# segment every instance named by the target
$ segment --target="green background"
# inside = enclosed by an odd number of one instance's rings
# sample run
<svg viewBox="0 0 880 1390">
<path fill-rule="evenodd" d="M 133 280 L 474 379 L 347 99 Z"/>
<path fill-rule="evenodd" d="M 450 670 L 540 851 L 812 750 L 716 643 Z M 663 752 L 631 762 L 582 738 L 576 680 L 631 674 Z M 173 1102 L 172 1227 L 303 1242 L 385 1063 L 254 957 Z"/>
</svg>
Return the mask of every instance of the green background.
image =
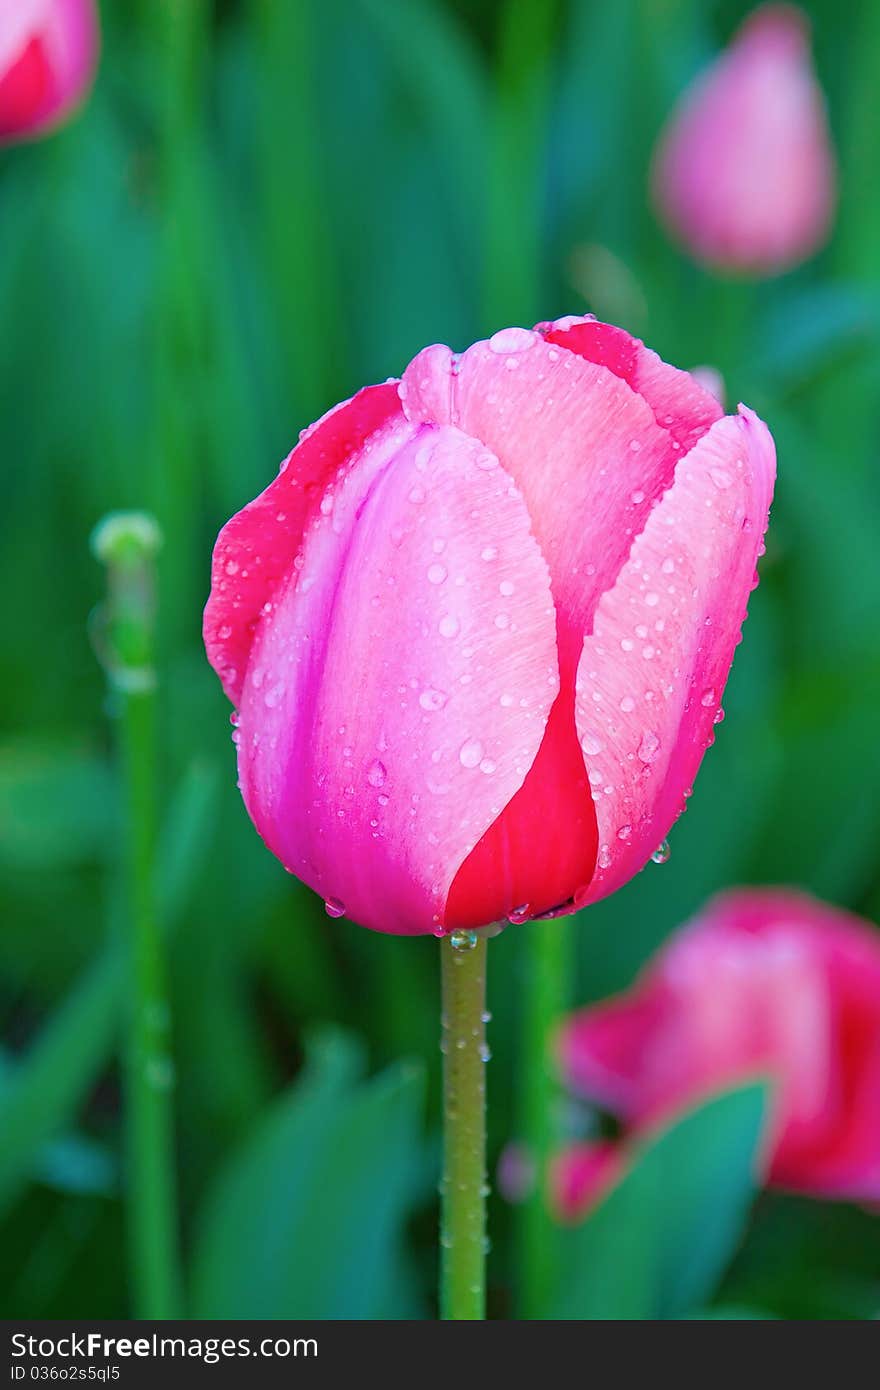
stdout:
<svg viewBox="0 0 880 1390">
<path fill-rule="evenodd" d="M 87 545 L 94 523 L 111 508 L 152 508 L 166 535 L 160 569 L 161 901 L 170 947 L 182 1236 L 190 1312 L 235 1316 L 434 1316 L 439 1067 L 437 942 L 384 937 L 328 917 L 260 845 L 237 795 L 227 707 L 199 641 L 212 542 L 221 523 L 264 486 L 304 425 L 364 383 L 396 374 L 429 341 L 461 347 L 498 327 L 589 310 L 631 329 L 676 365 L 717 364 L 729 390 L 766 418 L 777 440 L 781 471 L 761 579 L 725 699 L 727 717 L 672 841 L 672 857 L 578 919 L 575 1003 L 624 987 L 654 947 L 713 892 L 732 883 L 792 883 L 876 919 L 880 912 L 878 450 L 880 403 L 880 5 L 817 0 L 807 6 L 842 170 L 839 214 L 831 244 L 803 268 L 763 285 L 713 278 L 671 247 L 646 205 L 646 177 L 653 140 L 678 91 L 740 21 L 748 6 L 695 0 L 535 0 L 528 4 L 426 0 L 117 0 L 106 6 L 99 82 L 82 116 L 51 140 L 0 152 L 0 447 L 3 468 L 0 792 L 0 1018 L 0 1305 L 8 1317 L 128 1315 L 117 1037 L 125 1006 L 114 709 L 86 627 L 105 580 Z M 631 1289 L 574 1306 L 579 1316 L 681 1316 L 715 1296 L 724 1316 L 872 1317 L 880 1303 L 880 1242 L 875 1218 L 855 1209 L 764 1194 L 745 1221 L 733 1142 L 707 1205 L 730 1207 L 716 1260 L 710 1221 L 691 1233 L 709 1273 L 661 1306 Z M 510 928 L 490 949 L 492 1162 L 514 1132 L 525 927 Z M 516 1309 L 512 1209 L 491 1198 L 490 1311 L 504 1317 Z M 650 1256 L 631 1251 L 644 1192 L 620 1203 L 606 1259 L 625 1248 L 643 1273 Z M 580 1133 L 591 1119 L 574 1110 L 564 1122 Z"/>
</svg>

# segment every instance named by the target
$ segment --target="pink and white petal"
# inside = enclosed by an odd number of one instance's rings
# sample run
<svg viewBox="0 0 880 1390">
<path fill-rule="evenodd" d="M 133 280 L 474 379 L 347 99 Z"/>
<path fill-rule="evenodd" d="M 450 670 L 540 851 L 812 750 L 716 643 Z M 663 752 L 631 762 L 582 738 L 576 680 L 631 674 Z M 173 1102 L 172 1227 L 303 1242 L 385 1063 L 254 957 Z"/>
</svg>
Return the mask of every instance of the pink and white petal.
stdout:
<svg viewBox="0 0 880 1390">
<path fill-rule="evenodd" d="M 211 592 L 204 614 L 204 639 L 208 657 L 232 703 L 239 702 L 252 647 L 264 610 L 289 577 L 301 548 L 307 523 L 332 496 L 332 487 L 373 453 L 377 457 L 394 454 L 416 432 L 402 417 L 396 382 L 367 387 L 351 399 L 335 407 L 305 432 L 267 488 L 228 522 L 220 533 L 213 551 Z"/>
<path fill-rule="evenodd" d="M 680 812 L 709 742 L 742 624 L 767 521 L 775 473 L 775 452 L 769 431 L 753 413 L 740 406 L 740 415 L 719 420 L 677 467 L 673 485 L 652 512 L 614 586 L 601 597 L 591 635 L 585 639 L 577 677 L 576 719 L 597 809 L 599 848 L 596 875 L 577 905 L 596 901 L 617 889 L 645 864 Z"/>
<path fill-rule="evenodd" d="M 599 321 L 589 315 L 568 317 L 536 326 L 546 340 L 608 369 L 625 381 L 646 400 L 655 417 L 684 453 L 689 451 L 709 428 L 724 414 L 716 395 L 695 376 L 669 365 L 643 343 L 616 326 Z"/>
<path fill-rule="evenodd" d="M 456 429 L 421 427 L 384 465 L 362 467 L 339 480 L 329 512 L 318 511 L 307 532 L 302 561 L 258 631 L 241 701 L 239 762 L 242 790 L 251 815 L 270 848 L 292 872 L 364 925 L 390 933 L 419 934 L 439 929 L 450 884 L 465 857 L 520 787 L 538 751 L 559 685 L 551 583 L 519 491 L 492 453 Z"/>
<path fill-rule="evenodd" d="M 654 503 L 670 485 L 681 449 L 640 394 L 612 370 L 545 341 L 538 332 L 510 327 L 471 347 L 456 360 L 446 349 L 432 347 L 417 356 L 403 375 L 404 409 L 411 420 L 453 424 L 488 447 L 500 460 L 523 493 L 537 540 L 549 566 L 559 625 L 560 668 L 564 685 L 572 680 L 585 633 L 589 631 L 598 597 L 613 583 Z"/>
</svg>

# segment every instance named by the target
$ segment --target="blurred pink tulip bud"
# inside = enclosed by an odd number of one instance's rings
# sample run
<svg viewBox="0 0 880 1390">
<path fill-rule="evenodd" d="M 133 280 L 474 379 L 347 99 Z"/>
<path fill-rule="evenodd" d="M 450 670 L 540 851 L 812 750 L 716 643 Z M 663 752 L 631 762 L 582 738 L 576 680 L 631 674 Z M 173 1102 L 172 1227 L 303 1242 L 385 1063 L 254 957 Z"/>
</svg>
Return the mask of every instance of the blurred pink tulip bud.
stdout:
<svg viewBox="0 0 880 1390">
<path fill-rule="evenodd" d="M 754 13 L 722 56 L 686 92 L 659 141 L 652 173 L 653 199 L 664 222 L 697 260 L 728 270 L 770 275 L 786 270 L 814 253 L 828 238 L 835 202 L 835 168 L 823 96 L 811 67 L 807 21 L 797 7 L 769 4 Z"/>
<path fill-rule="evenodd" d="M 0 0 L 0 143 L 40 136 L 64 120 L 85 96 L 94 78 L 99 48 L 98 18 L 94 0 Z"/>
<path fill-rule="evenodd" d="M 570 1087 L 617 1113 L 632 1135 L 644 1133 L 718 1090 L 763 1074 L 775 1082 L 773 1107 L 765 1144 L 766 1182 L 816 1196 L 871 1202 L 880 1201 L 880 936 L 867 923 L 800 894 L 782 890 L 740 890 L 718 898 L 665 945 L 626 995 L 570 1016 L 559 1037 L 559 1058 Z M 600 1178 L 595 1176 L 589 1150 L 581 1147 L 564 1152 L 556 1167 L 555 1201 L 567 1217 L 582 1212 L 594 1201 Z"/>
<path fill-rule="evenodd" d="M 422 350 L 399 380 L 365 388 L 305 432 L 273 483 L 225 526 L 216 543 L 204 631 L 208 655 L 234 705 L 240 784 L 249 813 L 268 846 L 288 868 L 323 896 L 330 912 L 391 933 L 419 934 L 571 911 L 616 890 L 644 866 L 681 810 L 713 731 L 762 545 L 775 473 L 774 444 L 765 426 L 747 408 L 725 417 L 716 399 L 620 329 L 587 318 L 568 318 L 536 329 L 507 328 L 457 356 L 441 345 Z"/>
<path fill-rule="evenodd" d="M 609 1188 L 615 1185 L 625 1169 L 626 1157 L 626 1146 L 608 1141 L 589 1141 L 570 1145 L 551 1163 L 549 1175 L 549 1194 L 551 1206 L 556 1216 L 565 1221 L 576 1221 L 599 1202 Z"/>
</svg>

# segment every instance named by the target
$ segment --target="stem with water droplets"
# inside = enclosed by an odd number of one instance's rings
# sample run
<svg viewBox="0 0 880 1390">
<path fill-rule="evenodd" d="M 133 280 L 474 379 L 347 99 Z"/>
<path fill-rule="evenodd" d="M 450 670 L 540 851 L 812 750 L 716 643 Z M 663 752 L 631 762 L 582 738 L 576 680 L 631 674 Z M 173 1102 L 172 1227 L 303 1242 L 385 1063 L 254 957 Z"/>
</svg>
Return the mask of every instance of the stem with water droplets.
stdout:
<svg viewBox="0 0 880 1390">
<path fill-rule="evenodd" d="M 486 1182 L 485 1062 L 488 1056 L 485 1039 L 486 938 L 474 933 L 455 933 L 441 941 L 442 985 L 442 1047 L 444 1054 L 444 1150 L 441 1225 L 441 1315 L 443 1319 L 476 1320 L 485 1318 Z"/>
<path fill-rule="evenodd" d="M 108 597 L 103 609 L 97 650 L 110 678 L 113 706 L 118 716 L 123 809 L 124 903 L 128 931 L 130 995 L 125 1075 L 126 1183 L 131 1295 L 134 1317 L 156 1320 L 173 1319 L 181 1315 L 172 1100 L 173 1068 L 170 1054 L 168 1001 L 156 895 L 157 774 L 158 748 L 154 648 L 155 626 L 155 554 L 160 541 L 153 519 L 140 513 L 108 516 L 95 533 L 93 547 L 107 568 Z"/>
</svg>

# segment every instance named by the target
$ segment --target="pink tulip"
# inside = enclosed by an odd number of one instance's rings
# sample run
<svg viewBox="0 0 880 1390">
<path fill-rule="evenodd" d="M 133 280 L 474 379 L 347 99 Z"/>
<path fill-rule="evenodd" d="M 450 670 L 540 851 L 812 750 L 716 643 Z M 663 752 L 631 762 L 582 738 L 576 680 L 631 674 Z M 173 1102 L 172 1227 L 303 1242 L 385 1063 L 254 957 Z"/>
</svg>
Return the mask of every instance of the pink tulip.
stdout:
<svg viewBox="0 0 880 1390">
<path fill-rule="evenodd" d="M 767 522 L 775 465 L 771 435 L 748 409 L 724 418 L 717 400 L 621 330 L 590 319 L 567 318 L 532 331 L 510 327 L 457 356 L 444 346 L 426 347 L 398 380 L 366 388 L 306 431 L 270 486 L 226 525 L 216 543 L 204 631 L 208 656 L 236 707 L 240 788 L 258 831 L 282 863 L 325 897 L 329 910 L 385 932 L 416 934 L 573 909 L 614 891 L 643 866 L 679 813 L 712 734 Z"/>
<path fill-rule="evenodd" d="M 99 47 L 98 20 L 94 0 L 0 0 L 0 143 L 41 135 L 62 121 L 82 101 L 94 77 Z"/>
<path fill-rule="evenodd" d="M 814 253 L 828 237 L 835 201 L 835 171 L 823 97 L 811 67 L 807 23 L 800 11 L 790 5 L 767 5 L 751 16 L 726 52 L 686 92 L 659 142 L 652 175 L 654 199 L 662 218 L 695 258 L 721 268 L 768 275 L 783 271 Z"/>
<path fill-rule="evenodd" d="M 880 1200 L 880 936 L 864 922 L 800 894 L 784 890 L 740 890 L 718 898 L 664 946 L 627 995 L 573 1015 L 561 1033 L 558 1055 L 571 1087 L 618 1113 L 633 1136 L 667 1121 L 680 1108 L 695 1104 L 713 1092 L 764 1073 L 774 1081 L 772 1114 L 765 1140 L 765 1178 L 768 1183 L 818 1196 L 875 1202 Z M 569 1216 L 583 1210 L 595 1197 L 595 1151 L 590 1146 L 573 1148 L 561 1158 L 556 1175 L 556 1199 Z"/>
</svg>

